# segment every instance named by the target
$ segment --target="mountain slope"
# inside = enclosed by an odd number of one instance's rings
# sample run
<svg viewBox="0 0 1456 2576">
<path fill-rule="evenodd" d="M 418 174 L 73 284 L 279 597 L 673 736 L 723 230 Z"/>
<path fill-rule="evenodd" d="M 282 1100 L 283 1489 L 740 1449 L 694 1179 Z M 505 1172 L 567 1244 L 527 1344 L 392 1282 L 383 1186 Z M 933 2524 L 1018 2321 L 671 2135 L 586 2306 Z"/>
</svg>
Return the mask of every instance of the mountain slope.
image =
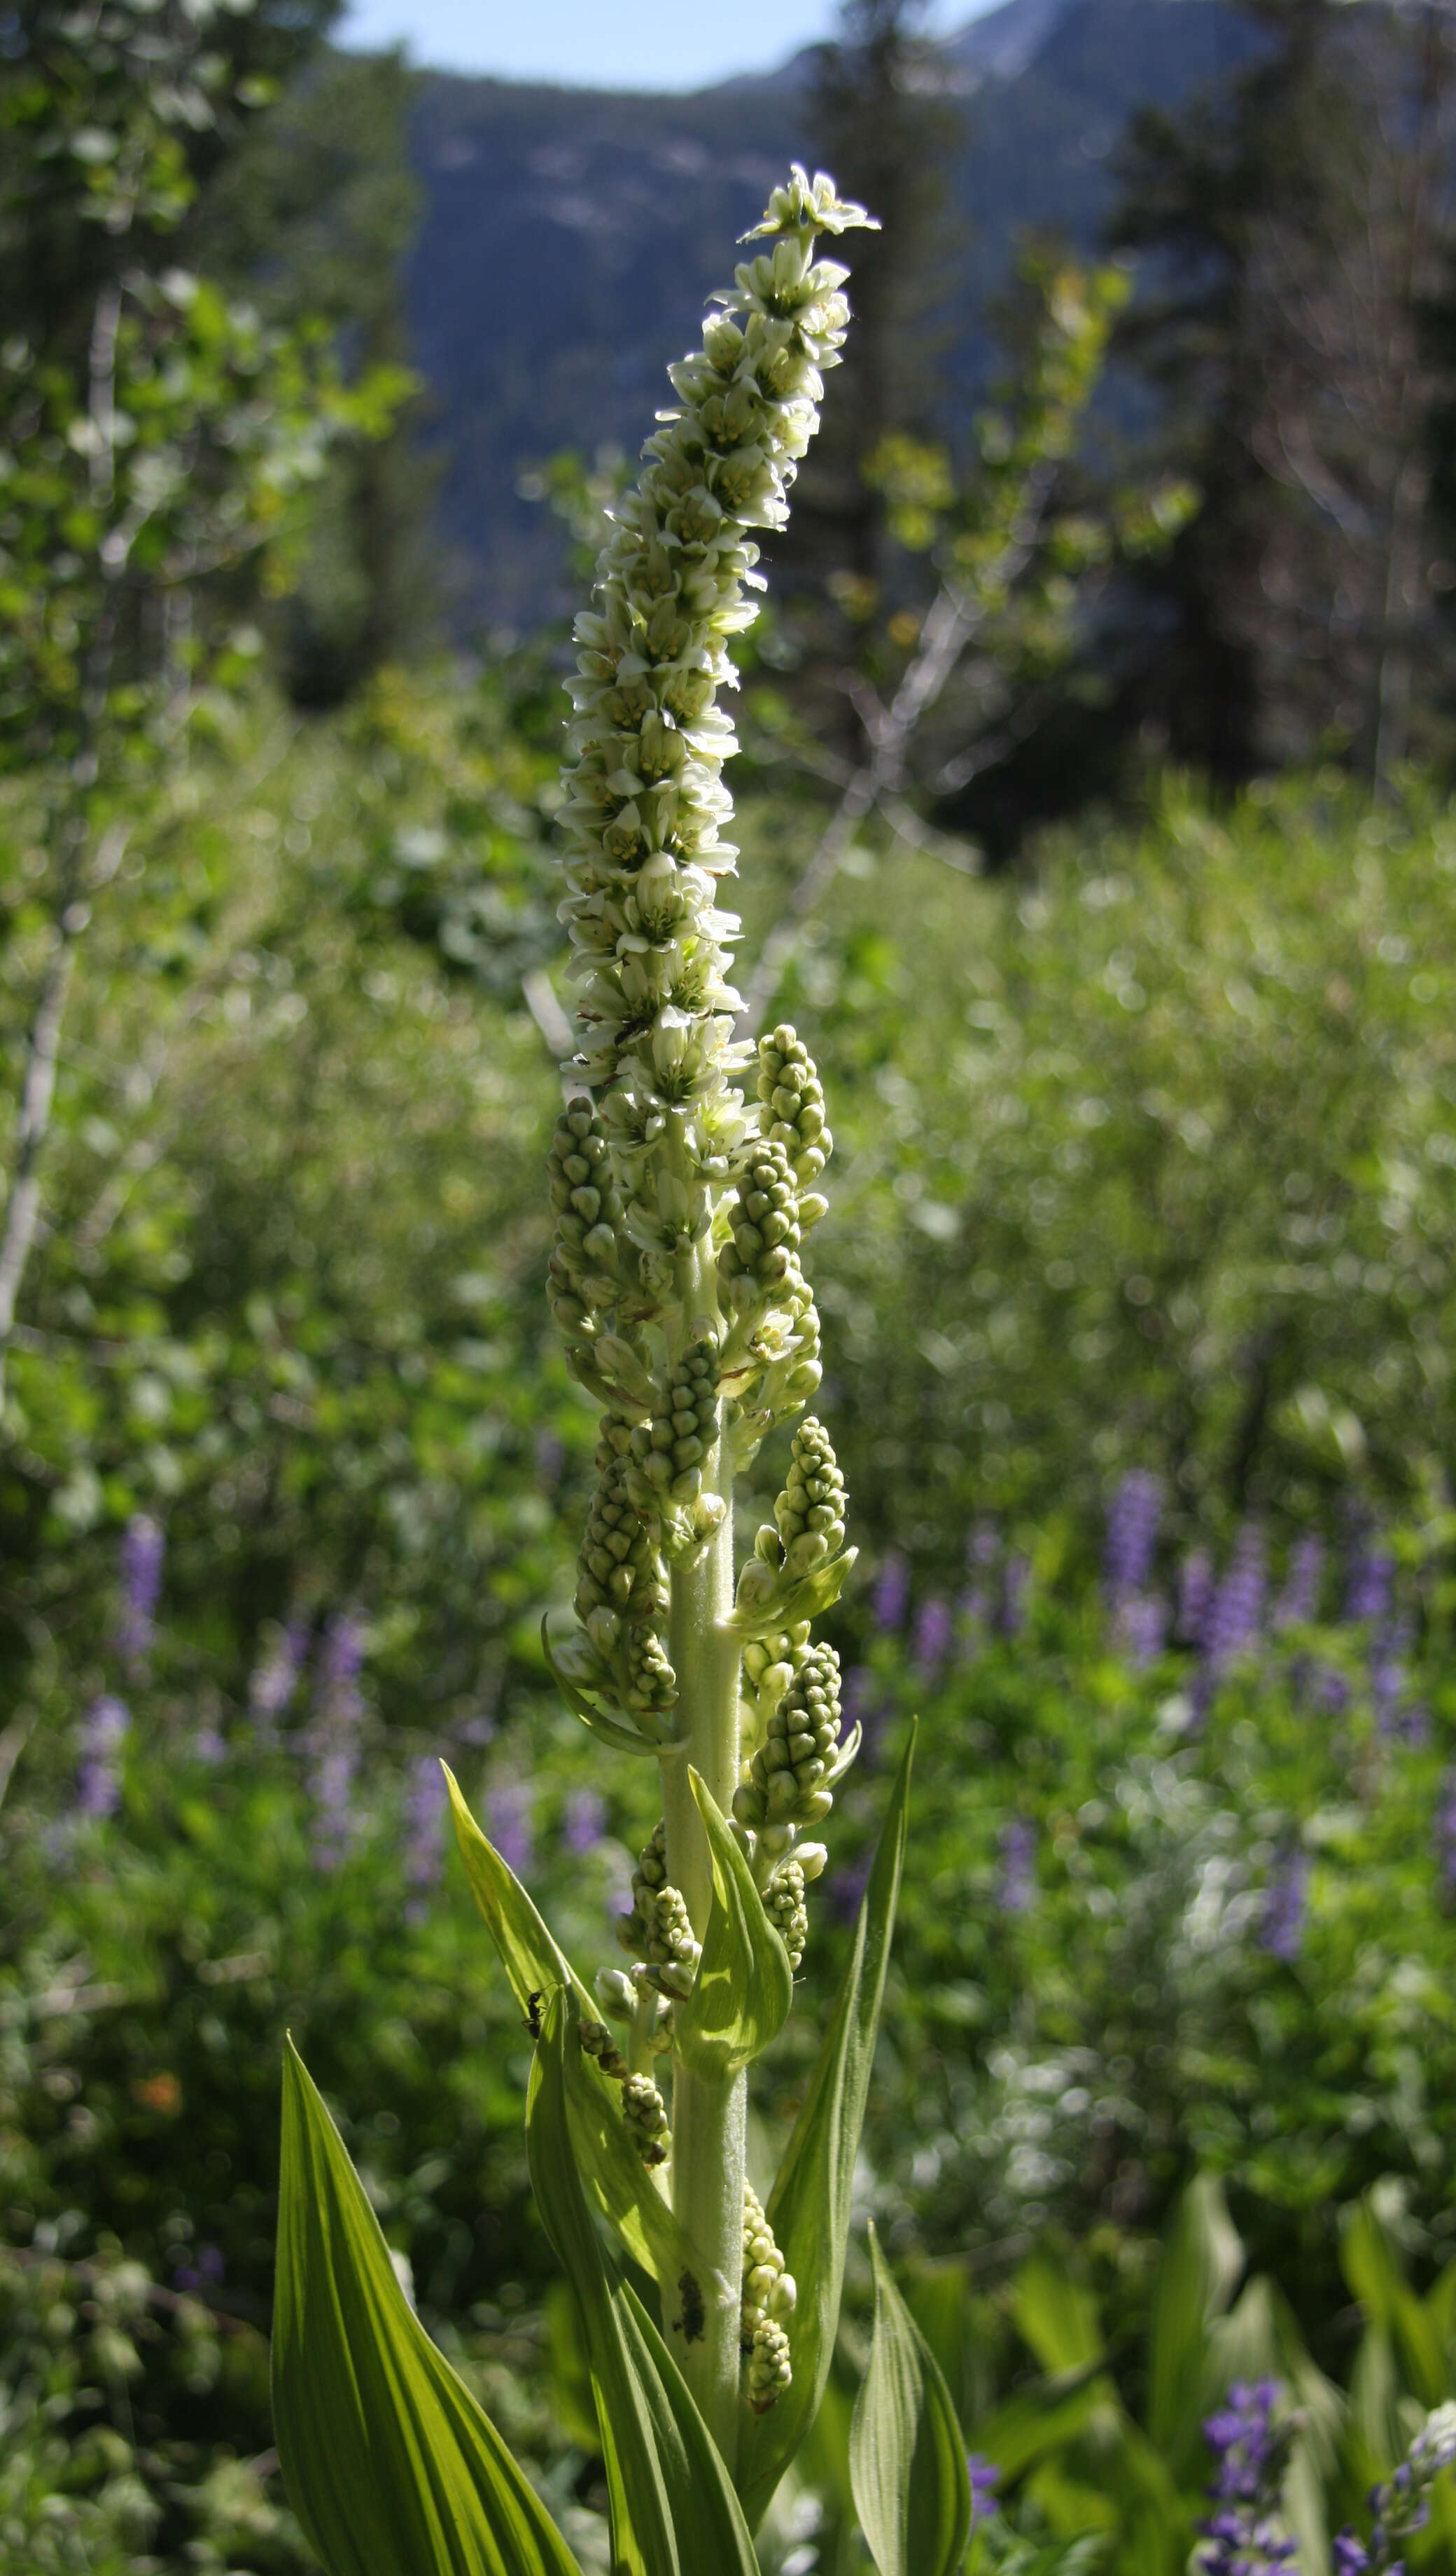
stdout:
<svg viewBox="0 0 1456 2576">
<path fill-rule="evenodd" d="M 459 623 L 530 628 L 565 605 L 559 529 L 515 490 L 521 471 L 566 445 L 588 453 L 610 441 L 635 452 L 666 389 L 662 367 L 695 341 L 705 295 L 726 280 L 726 248 L 753 220 L 790 158 L 814 159 L 808 56 L 777 74 L 684 97 L 626 96 L 435 76 L 423 84 L 413 142 L 427 205 L 407 287 L 415 357 L 430 383 L 446 466 L 439 517 Z M 1130 112 L 1147 101 L 1170 104 L 1247 56 L 1256 38 L 1227 0 L 1009 0 L 943 48 L 947 88 L 965 129 L 952 174 L 955 209 L 970 238 L 956 277 L 946 378 L 948 415 L 973 392 L 989 361 L 981 308 L 1003 281 L 1018 231 L 1051 224 L 1090 248 L 1109 200 L 1109 156 Z"/>
</svg>

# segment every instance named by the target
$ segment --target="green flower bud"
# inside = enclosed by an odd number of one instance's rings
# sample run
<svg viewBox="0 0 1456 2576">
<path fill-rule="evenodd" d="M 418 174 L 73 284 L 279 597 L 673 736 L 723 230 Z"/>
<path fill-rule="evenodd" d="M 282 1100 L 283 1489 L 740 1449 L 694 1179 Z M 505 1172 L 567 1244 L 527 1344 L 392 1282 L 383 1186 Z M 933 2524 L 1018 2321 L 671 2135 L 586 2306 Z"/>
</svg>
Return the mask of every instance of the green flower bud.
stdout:
<svg viewBox="0 0 1456 2576">
<path fill-rule="evenodd" d="M 823 1090 L 814 1063 L 791 1025 L 783 1024 L 767 1037 L 760 1037 L 758 1085 L 762 1133 L 784 1146 L 800 1188 L 799 1213 L 801 1231 L 806 1231 L 824 1213 L 828 1203 L 820 1196 L 803 1194 L 822 1172 L 832 1150 L 832 1138 L 827 1127 Z"/>
<path fill-rule="evenodd" d="M 822 1644 L 802 1653 L 784 1693 L 767 1718 L 764 1742 L 752 1757 L 747 1780 L 734 1796 L 734 1819 L 749 1829 L 795 1826 L 820 1821 L 832 1806 L 832 1794 L 824 1785 L 838 1750 L 840 1711 L 838 1658 L 833 1648 Z"/>
<path fill-rule="evenodd" d="M 644 1950 L 653 1985 L 666 1995 L 680 2000 L 691 1991 L 701 1953 L 700 1944 L 695 1940 L 684 1900 L 677 1889 L 667 1884 L 657 1889 L 651 1901 L 651 1913 L 644 1911 L 646 1930 Z"/>
<path fill-rule="evenodd" d="M 596 1973 L 594 1988 L 599 2005 L 609 2018 L 622 2022 L 631 2022 L 636 2010 L 636 1990 L 631 1978 L 621 1971 L 602 1968 Z"/>
<path fill-rule="evenodd" d="M 628 2061 L 621 2055 L 609 2030 L 603 2023 L 583 2022 L 580 2026 L 581 2045 L 585 2053 L 594 2058 L 604 2074 L 613 2080 L 625 2081 L 629 2073 Z"/>
<path fill-rule="evenodd" d="M 623 2115 L 634 2144 L 646 2165 L 656 2166 L 666 2162 L 671 2144 L 666 2110 L 662 2095 L 650 2078 L 642 2074 L 627 2074 L 623 2087 Z"/>
<path fill-rule="evenodd" d="M 791 2349 L 788 2337 L 783 2328 L 772 2319 L 764 2318 L 755 2329 L 746 2375 L 746 2395 L 753 2412 L 761 2414 L 767 2412 L 792 2383 Z"/>
<path fill-rule="evenodd" d="M 797 1972 L 801 1964 L 807 1939 L 808 1919 L 804 1899 L 805 1874 L 800 1860 L 796 1856 L 782 1862 L 764 1895 L 765 1910 L 784 1942 L 792 1969 Z"/>
<path fill-rule="evenodd" d="M 632 1454 L 648 1491 L 681 1502 L 695 1501 L 702 1490 L 702 1462 L 717 1439 L 718 1361 L 716 1343 L 704 1336 L 693 1343 L 671 1371 L 665 1391 L 655 1399 L 651 1418 L 632 1432 Z"/>
</svg>

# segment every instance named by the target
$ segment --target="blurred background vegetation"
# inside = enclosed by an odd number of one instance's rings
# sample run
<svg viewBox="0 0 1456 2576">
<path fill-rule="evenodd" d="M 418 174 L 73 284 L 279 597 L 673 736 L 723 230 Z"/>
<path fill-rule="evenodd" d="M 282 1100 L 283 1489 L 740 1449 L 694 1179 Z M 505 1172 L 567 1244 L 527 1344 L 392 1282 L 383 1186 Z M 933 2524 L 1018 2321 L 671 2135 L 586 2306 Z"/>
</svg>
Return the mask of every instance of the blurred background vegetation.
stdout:
<svg viewBox="0 0 1456 2576">
<path fill-rule="evenodd" d="M 1302 2406 L 1301 2566 L 1456 2383 L 1456 823 L 1450 33 L 1437 10 L 1274 0 L 1228 13 L 1221 73 L 1110 150 L 1101 242 L 1042 229 L 978 307 L 976 383 L 946 350 L 978 111 L 952 85 L 904 0 L 853 0 L 791 111 L 846 188 L 882 214 L 851 360 L 742 661 L 743 980 L 818 1057 L 833 1107 L 832 1213 L 814 1239 L 828 1365 L 864 1578 L 837 1616 L 866 1753 L 839 1815 L 822 1928 L 763 2103 L 764 2134 L 792 2114 L 906 1720 L 924 1717 L 913 1855 L 862 2174 L 1003 2506 L 977 2531 L 985 2565 L 1178 2573 L 1209 2456 L 1197 2421 L 1231 2378 L 1269 2372 Z M 596 1428 L 547 1328 L 545 1153 L 564 993 L 551 838 L 566 628 L 548 615 L 506 637 L 453 560 L 439 495 L 458 471 L 409 315 L 412 246 L 430 218 L 412 141 L 465 116 L 391 59 L 328 45 L 329 10 L 273 3 L 209 16 L 116 0 L 94 29 L 44 0 L 0 21 L 0 2557 L 19 2571 L 301 2569 L 265 2402 L 279 2049 L 286 2025 L 338 2111 L 422 2310 L 540 2479 L 586 2567 L 605 2566 L 601 2474 L 569 2304 L 529 2206 L 520 2133 L 529 2045 L 447 1863 L 435 1757 L 444 1754 L 583 1959 L 607 1956 L 651 1784 L 606 1762 L 549 1687 L 540 1615 L 568 1598 Z M 778 2576 L 862 2565 L 845 2497 L 845 2393 L 862 2349 L 865 2282 L 852 2280 L 843 2367 L 763 2555 Z M 609 443 L 520 457 L 521 505 L 560 592 L 584 578 L 624 468 Z M 1418 2563 L 1456 2565 L 1456 2511 L 1441 2497 Z"/>
</svg>

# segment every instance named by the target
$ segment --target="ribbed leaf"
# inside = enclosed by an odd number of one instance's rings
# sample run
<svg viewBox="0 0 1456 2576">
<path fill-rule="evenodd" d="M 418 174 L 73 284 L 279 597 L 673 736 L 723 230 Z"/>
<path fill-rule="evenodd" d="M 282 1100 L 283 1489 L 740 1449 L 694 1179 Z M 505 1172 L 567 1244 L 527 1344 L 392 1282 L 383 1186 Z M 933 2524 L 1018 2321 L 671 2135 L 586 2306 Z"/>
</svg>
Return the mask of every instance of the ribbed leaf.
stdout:
<svg viewBox="0 0 1456 2576">
<path fill-rule="evenodd" d="M 1370 2321 L 1391 2336 L 1414 2394 L 1426 2408 L 1442 2404 L 1450 2391 L 1446 2360 L 1431 2316 L 1410 2287 L 1391 2239 L 1367 2196 L 1345 2224 L 1341 2244 L 1341 2262 L 1347 2280 Z"/>
<path fill-rule="evenodd" d="M 326 2108 L 289 2041 L 285 2053 L 278 2256 L 272 2370 L 277 2447 L 290 2503 L 329 2576 L 580 2576 L 574 2558 L 492 2424 L 417 2322 L 399 2286 L 382 2232 Z"/>
<path fill-rule="evenodd" d="M 798 2300 L 790 2331 L 793 2383 L 768 2412 L 751 2420 L 741 2433 L 738 2485 L 750 2522 L 757 2523 L 820 2405 L 836 2338 L 856 2162 L 871 2072 L 903 1861 L 914 1734 L 912 1725 L 858 1915 L 851 1952 L 808 2089 L 781 2164 L 767 2213 L 787 2268 L 796 2280 Z"/>
<path fill-rule="evenodd" d="M 1148 2432 L 1157 2450 L 1169 2456 L 1176 2473 L 1197 2458 L 1202 2418 L 1207 2411 L 1204 2388 L 1210 2325 L 1228 2309 L 1244 2265 L 1244 2251 L 1215 2176 L 1198 2175 L 1180 2198 L 1163 2250 L 1153 2308 L 1148 2365 Z"/>
<path fill-rule="evenodd" d="M 897 2290 L 872 2227 L 870 2241 L 875 2290 L 874 2326 L 870 2357 L 851 2425 L 849 2453 L 851 2484 L 856 2510 L 879 2576 L 951 2576 L 960 2565 L 970 2531 L 971 2496 L 964 2439 L 943 2374 Z"/>
<path fill-rule="evenodd" d="M 688 2241 L 625 2132 L 618 2089 L 591 2070 L 581 2085 L 573 2087 L 570 2103 L 572 2138 L 587 2195 L 618 2234 L 626 2250 L 670 2292 L 688 2260 Z M 469 1883 L 523 2015 L 529 2016 L 533 2000 L 568 1986 L 585 2018 L 596 2018 L 595 2001 L 558 1946 L 525 1890 L 478 1827 L 448 1766 L 442 1765 L 450 1794 L 457 1839 Z"/>
<path fill-rule="evenodd" d="M 603 2254 L 576 2170 L 567 2111 L 580 2055 L 579 2018 L 569 1993 L 556 1993 L 544 2012 L 526 2111 L 528 2159 L 537 2204 L 581 2308 L 608 2487 L 614 2576 L 759 2576 L 749 2532 L 721 2457 L 660 2335 Z"/>
<path fill-rule="evenodd" d="M 690 1769 L 689 1780 L 709 1841 L 713 1880 L 713 1901 L 693 1989 L 674 2014 L 676 2048 L 685 2065 L 701 2076 L 724 2081 L 744 2068 L 779 2034 L 791 2005 L 793 1980 L 788 1955 L 778 1931 L 768 1919 L 745 1856 L 697 1772 Z"/>
</svg>

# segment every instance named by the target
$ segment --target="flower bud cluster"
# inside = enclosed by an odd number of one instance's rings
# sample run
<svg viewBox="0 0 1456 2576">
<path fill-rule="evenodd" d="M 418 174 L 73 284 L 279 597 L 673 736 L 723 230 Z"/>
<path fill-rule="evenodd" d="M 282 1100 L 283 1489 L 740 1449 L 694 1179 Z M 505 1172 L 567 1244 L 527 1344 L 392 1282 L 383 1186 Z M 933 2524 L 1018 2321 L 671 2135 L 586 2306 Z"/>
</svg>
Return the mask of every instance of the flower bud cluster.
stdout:
<svg viewBox="0 0 1456 2576">
<path fill-rule="evenodd" d="M 764 1895 L 765 1911 L 783 1940 L 792 1970 L 797 1973 L 801 1964 L 807 1940 L 808 1920 L 805 1898 L 805 1877 L 801 1861 L 791 1856 L 777 1870 Z"/>
<path fill-rule="evenodd" d="M 671 1370 L 649 1420 L 634 1427 L 629 1438 L 635 1472 L 632 1490 L 652 1509 L 668 1496 L 679 1502 L 696 1500 L 702 1492 L 702 1465 L 717 1436 L 718 1358 L 715 1340 L 705 1335 L 695 1340 Z"/>
<path fill-rule="evenodd" d="M 719 1438 L 719 1327 L 697 1310 L 734 1282 L 728 1312 L 741 1328 L 733 1397 L 741 1402 L 751 1380 L 766 1423 L 805 1401 L 819 1381 L 817 1318 L 797 1259 L 801 1233 L 822 1205 L 800 1201 L 829 1149 L 817 1076 L 791 1031 L 780 1030 L 760 1058 L 758 1108 L 750 1114 L 731 1081 L 751 1052 L 733 1044 L 729 949 L 739 925 L 716 901 L 737 853 L 720 835 L 732 809 L 720 772 L 736 744 L 715 693 L 736 678 L 724 639 L 752 621 L 757 549 L 747 530 L 782 524 L 788 487 L 817 424 L 824 368 L 836 364 L 848 317 L 841 266 L 815 258 L 816 241 L 867 219 L 797 167 L 756 230 L 770 247 L 741 265 L 697 352 L 669 370 L 678 405 L 663 414 L 598 564 L 594 606 L 576 621 L 578 655 L 561 816 L 580 1047 L 571 1069 L 585 1094 L 559 1121 L 550 1165 L 557 1224 L 550 1289 L 575 1375 L 609 1408 L 603 1434 L 631 1471 L 605 1470 L 576 1604 L 587 1635 L 561 1663 L 564 1676 L 640 1718 L 665 1715 L 674 1691 L 652 1576 L 656 1562 L 700 1545 L 724 1519 L 723 1494 L 705 1490 L 704 1465 Z"/>
<path fill-rule="evenodd" d="M 826 1786 L 838 1747 L 840 1716 L 840 1681 L 838 1657 L 833 1648 L 822 1644 L 808 1649 L 767 1723 L 765 1741 L 752 1756 L 747 1777 L 734 1795 L 734 1815 L 739 1824 L 755 1832 L 819 1823 L 832 1807 L 832 1791 Z"/>
<path fill-rule="evenodd" d="M 823 1090 L 813 1061 L 792 1026 L 784 1023 L 758 1042 L 758 1096 L 761 1107 L 761 1130 L 769 1139 L 782 1145 L 789 1157 L 800 1192 L 798 1211 L 801 1230 L 806 1233 L 826 1210 L 827 1202 L 811 1190 L 832 1152 L 833 1139 L 826 1122 Z"/>
<path fill-rule="evenodd" d="M 785 2269 L 760 2199 L 749 2181 L 742 2188 L 742 2312 L 740 2316 L 740 2345 L 750 2353 L 755 2336 L 768 2318 L 780 2327 L 793 2315 L 797 2294 L 793 2275 Z"/>
<path fill-rule="evenodd" d="M 634 1958 L 643 1958 L 656 1918 L 657 1896 L 667 1885 L 665 1820 L 659 1819 L 651 1837 L 640 1853 L 631 1881 L 633 1910 L 618 1919 L 617 1932 L 622 1945 Z"/>
<path fill-rule="evenodd" d="M 557 1119 L 548 1161 L 550 1195 L 556 1214 L 556 1232 L 549 1266 L 548 1291 L 556 1320 L 570 1341 L 591 1314 L 615 1305 L 624 1287 L 620 1264 L 622 1205 L 611 1171 L 607 1139 L 599 1118 L 588 1101 L 576 1100 Z"/>
<path fill-rule="evenodd" d="M 746 2375 L 745 2395 L 754 2413 L 766 2413 L 792 2382 L 791 2348 L 788 2334 L 775 2320 L 764 2318 L 755 2330 Z"/>
<path fill-rule="evenodd" d="M 623 2085 L 623 2115 L 634 2144 L 646 2165 L 655 2166 L 667 2162 L 671 2142 L 666 2107 L 658 2087 L 645 2074 L 628 2074 Z"/>
<path fill-rule="evenodd" d="M 694 1936 L 684 1899 L 677 1889 L 669 1885 L 659 1889 L 651 1900 L 651 1913 L 646 1922 L 645 1959 L 650 1982 L 663 1994 L 672 1999 L 682 1999 L 691 1991 L 702 1949 Z"/>
<path fill-rule="evenodd" d="M 826 1430 L 812 1415 L 795 1430 L 787 1479 L 774 1507 L 774 1527 L 759 1530 L 755 1553 L 774 1570 L 783 1569 L 790 1577 L 804 1575 L 840 1551 L 844 1542 L 847 1499 L 844 1481 Z"/>
</svg>

